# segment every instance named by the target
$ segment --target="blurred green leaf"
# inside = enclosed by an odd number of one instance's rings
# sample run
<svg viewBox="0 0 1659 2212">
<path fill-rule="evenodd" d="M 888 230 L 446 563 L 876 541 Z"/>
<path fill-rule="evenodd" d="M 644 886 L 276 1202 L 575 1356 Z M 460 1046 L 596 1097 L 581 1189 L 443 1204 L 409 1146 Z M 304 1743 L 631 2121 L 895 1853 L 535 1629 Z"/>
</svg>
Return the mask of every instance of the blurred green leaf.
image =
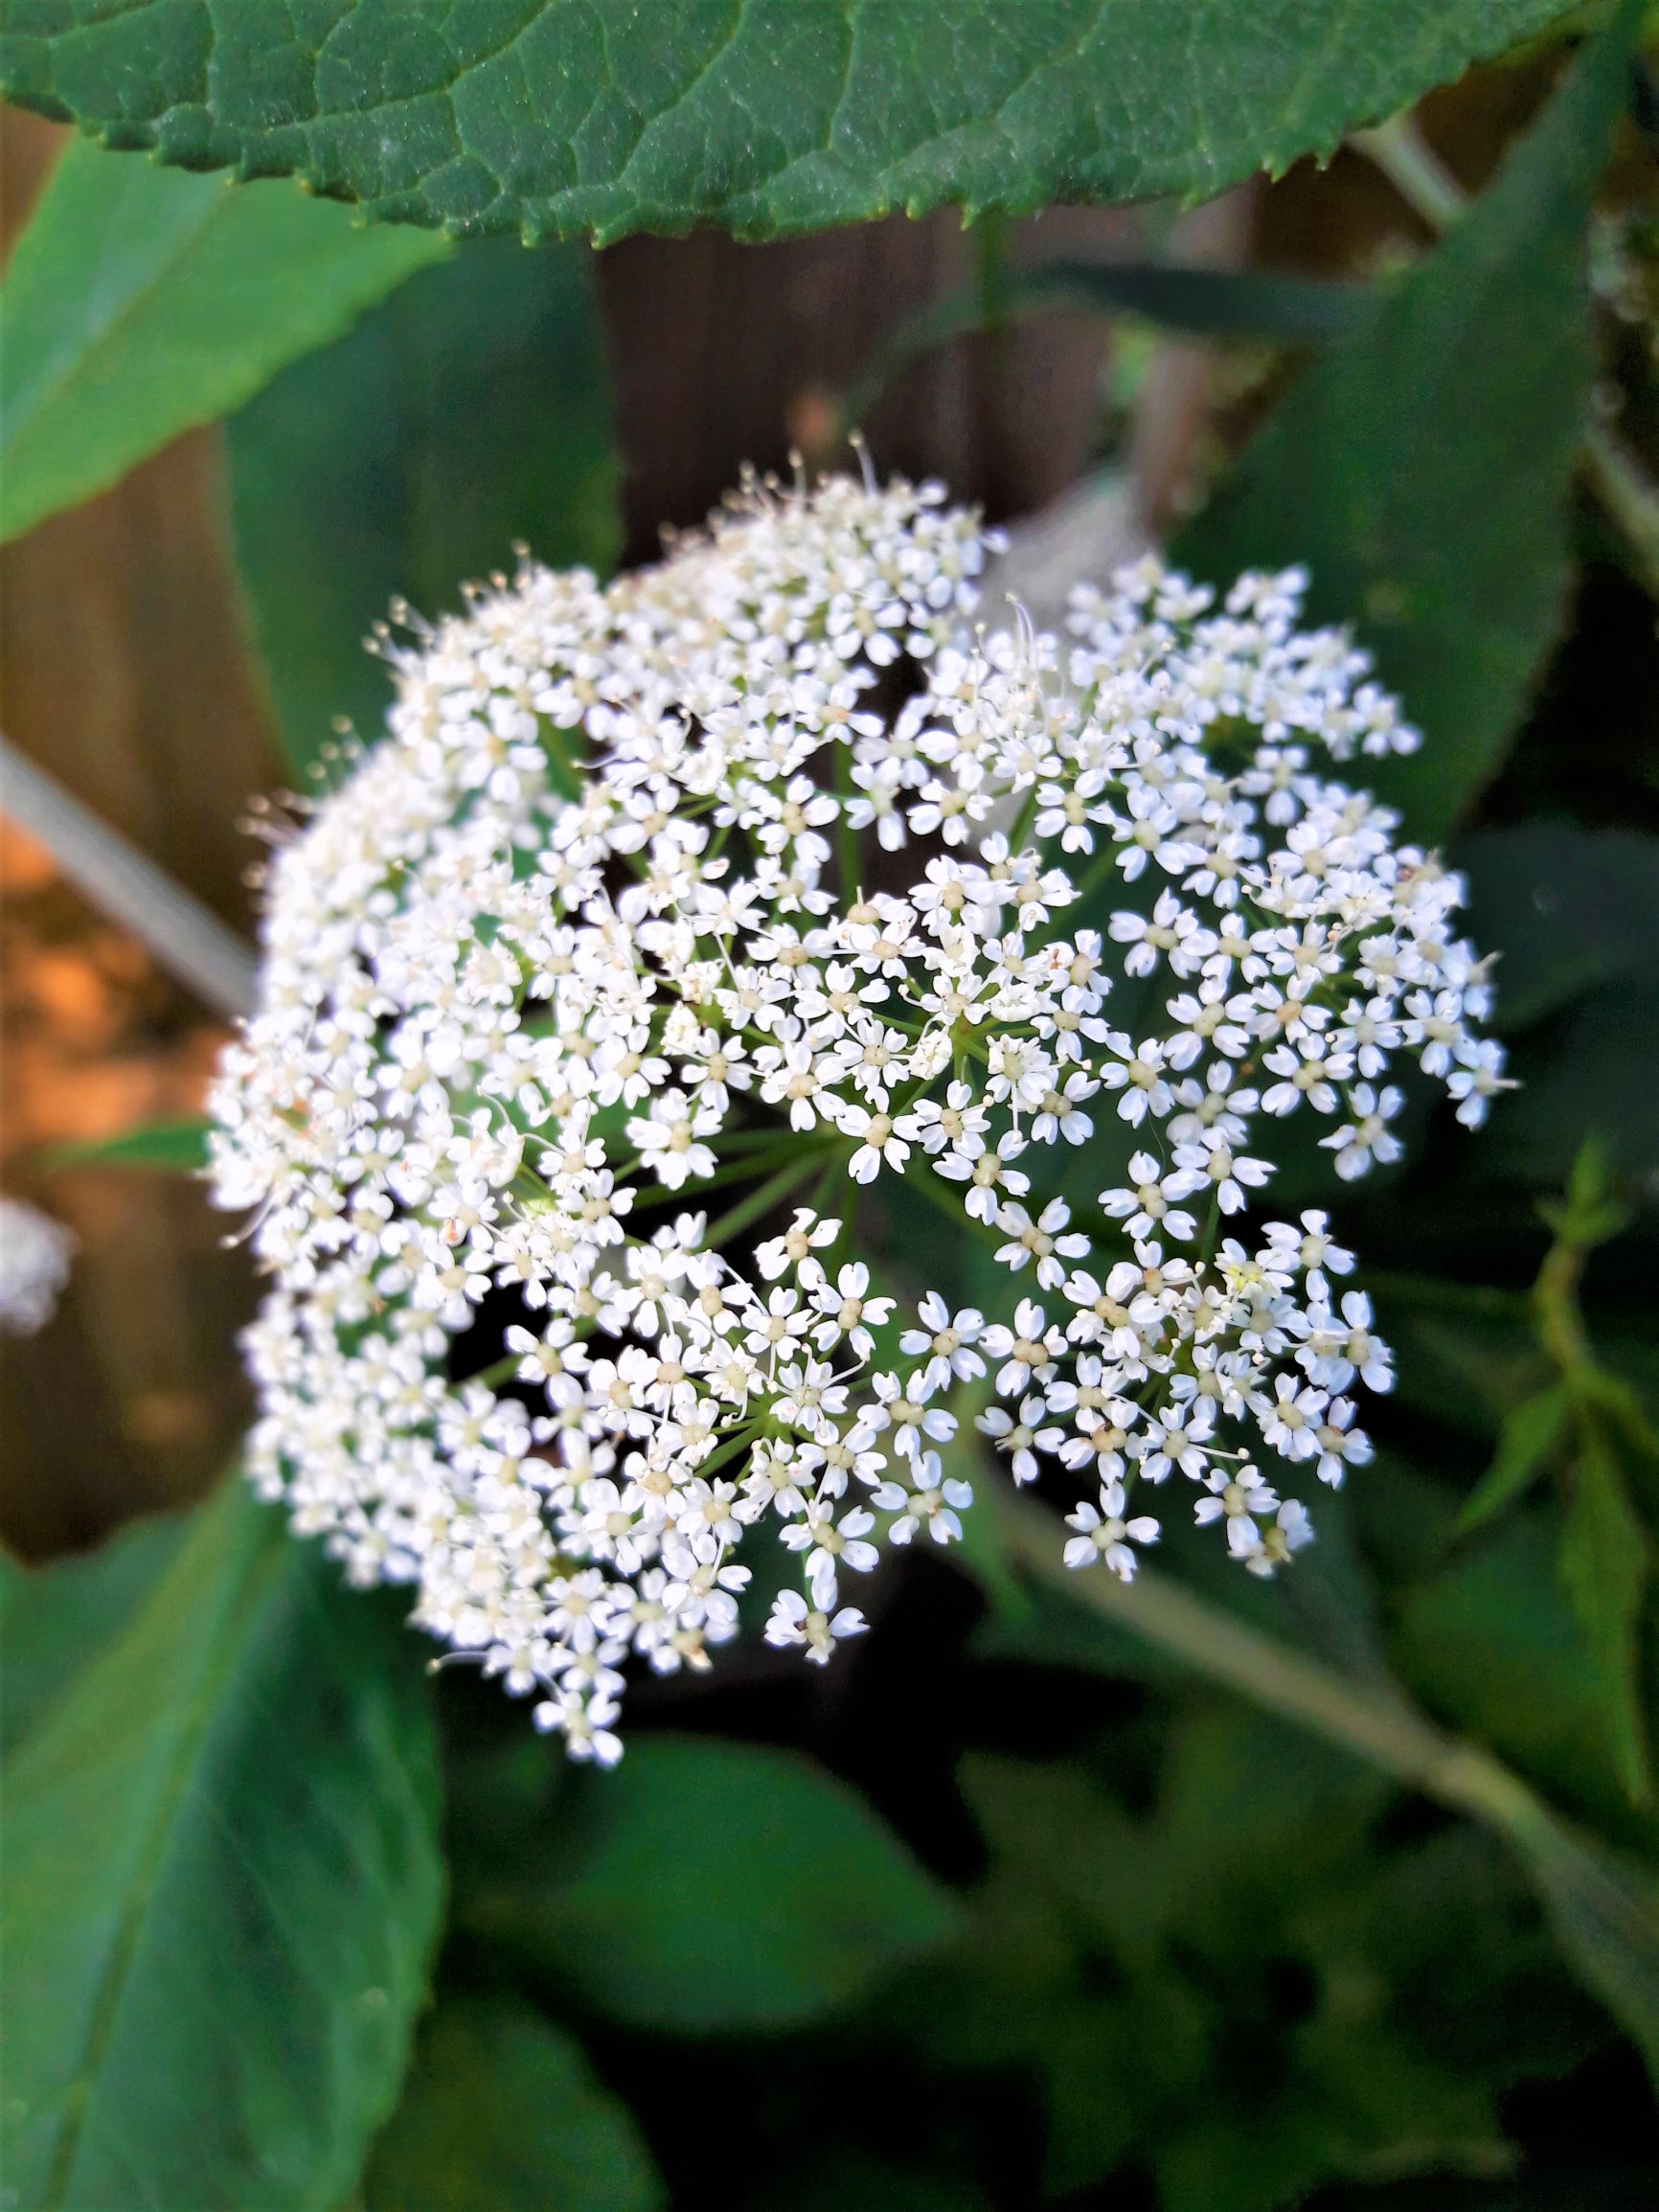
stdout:
<svg viewBox="0 0 1659 2212">
<path fill-rule="evenodd" d="M 288 361 L 337 337 L 360 312 L 415 270 L 449 254 L 446 240 L 358 225 L 347 210 L 277 183 L 243 186 L 119 157 L 80 140 L 67 147 L 11 258 L 0 294 L 7 341 L 0 356 L 0 537 L 10 538 L 103 489 L 181 432 L 240 405 Z"/>
<path fill-rule="evenodd" d="M 800 1757 L 736 1743 L 667 1736 L 634 1741 L 615 1772 L 584 1778 L 559 1801 L 565 1816 L 513 1876 L 498 1874 L 457 1901 L 460 1924 L 557 1976 L 595 2010 L 635 2024 L 684 2031 L 734 2030 L 809 2019 L 836 2006 L 896 1966 L 945 1939 L 954 1925 L 949 1902 L 851 1790 Z"/>
<path fill-rule="evenodd" d="M 1367 771 L 1382 796 L 1404 805 L 1411 834 L 1435 839 L 1450 828 L 1498 765 L 1560 618 L 1568 576 L 1568 499 L 1594 374 L 1583 280 L 1584 231 L 1624 97 L 1630 46 L 1643 13 L 1638 0 L 1625 0 L 1611 25 L 1593 44 L 1489 188 L 1421 264 L 1383 285 L 1367 322 L 1307 371 L 1172 548 L 1179 565 L 1222 582 L 1245 567 L 1305 564 L 1311 573 L 1309 610 L 1318 620 L 1351 622 L 1425 740 L 1419 754 Z"/>
<path fill-rule="evenodd" d="M 121 1634 L 84 1669 L 5 1765 L 8 1843 L 3 1865 L 7 2078 L 4 2171 L 17 2202 L 33 2207 L 250 2205 L 330 2212 L 354 2185 L 369 2139 L 394 2104 L 437 1929 L 442 1894 L 435 1751 L 426 1681 L 390 1605 L 337 1588 L 337 1572 L 317 1548 L 295 1542 L 237 1477 L 196 1517 L 174 1561 Z"/>
<path fill-rule="evenodd" d="M 1534 1334 L 1526 1295 L 1518 1294 L 1512 1316 L 1481 1309 L 1477 1288 L 1467 1310 L 1458 1311 L 1454 1300 L 1461 1286 L 1445 1283 L 1433 1286 L 1448 1293 L 1443 1303 L 1420 1304 L 1416 1278 L 1407 1278 L 1403 1286 L 1385 1277 L 1374 1285 L 1385 1334 L 1398 1353 L 1398 1402 L 1482 1443 L 1494 1446 L 1505 1417 L 1515 1404 L 1548 1386 L 1553 1371 Z M 1502 1111 L 1507 1114 L 1513 1101 L 1505 1099 Z"/>
<path fill-rule="evenodd" d="M 1610 1416 L 1613 1427 L 1639 1460 L 1659 1461 L 1659 1437 L 1640 1391 L 1625 1378 L 1597 1365 L 1575 1372 L 1575 1385 L 1584 1399 Z M 1599 1331 L 1597 1350 L 1618 1360 L 1619 1341 Z M 1655 1376 L 1650 1365 L 1646 1378 L 1650 1387 Z"/>
<path fill-rule="evenodd" d="M 1010 272 L 1010 302 L 1017 308 L 1041 303 L 1086 307 L 1109 316 L 1139 315 L 1170 331 L 1202 338 L 1251 337 L 1285 343 L 1324 344 L 1354 331 L 1367 311 L 1364 288 L 1351 283 L 1250 270 L 1225 270 L 1154 262 L 1049 262 Z"/>
<path fill-rule="evenodd" d="M 1414 2026 L 1424 2052 L 1443 2072 L 1502 2088 L 1530 2076 L 1556 2074 L 1575 2063 L 1601 2036 L 1602 2023 L 1588 1999 L 1575 2004 L 1547 1924 L 1516 1857 L 1489 1831 L 1462 1822 L 1390 1849 L 1371 1843 L 1347 1873 L 1290 1908 L 1299 1929 L 1317 1951 L 1330 2003 L 1314 2038 L 1322 2041 L 1358 2015 L 1379 2007 L 1378 1977 L 1387 1979 L 1389 2010 Z"/>
<path fill-rule="evenodd" d="M 1220 2008 L 1179 1972 L 1162 1973 L 1161 1938 L 1170 1889 L 1156 1836 L 1136 1824 L 1075 1766 L 973 1755 L 961 1767 L 962 1787 L 989 1845 L 992 1865 L 955 1945 L 907 1976 L 883 2003 L 881 2018 L 916 2041 L 932 2065 L 963 2066 L 996 2077 L 999 2096 L 1011 2068 L 1028 2073 L 1040 2087 L 1045 2109 L 1044 2189 L 1055 2196 L 1089 2184 L 1124 2157 L 1144 2129 L 1197 2088 L 1209 2064 Z"/>
<path fill-rule="evenodd" d="M 1603 1730 L 1624 1787 L 1634 1801 L 1647 1802 L 1652 1790 L 1639 1682 L 1643 1608 L 1648 1566 L 1647 1534 L 1627 1496 L 1619 1463 L 1594 1422 L 1583 1426 L 1573 1472 L 1571 1498 L 1561 1538 L 1559 1559 L 1562 1575 L 1594 1659 Z"/>
<path fill-rule="evenodd" d="M 1170 1731 L 1159 1801 L 1160 1833 L 1180 1865 L 1170 1878 L 1181 1884 L 1187 1920 L 1204 1929 L 1218 1952 L 1250 1939 L 1245 1926 L 1254 1911 L 1264 1908 L 1290 1864 L 1298 1868 L 1298 1880 L 1311 1886 L 1352 1850 L 1390 1795 L 1389 1780 L 1352 1755 L 1259 1711 L 1223 1706 L 1188 1718 Z"/>
<path fill-rule="evenodd" d="M 1168 1655 L 1043 1585 L 1029 1586 L 1023 1614 L 992 1609 L 974 1632 L 971 1648 L 976 1657 L 993 1661 L 1019 1661 L 1034 1666 L 1069 1669 L 1137 1682 L 1180 1682 L 1189 1671 Z"/>
<path fill-rule="evenodd" d="M 1163 2212 L 1288 2212 L 1322 2182 L 1351 2176 L 1395 2178 L 1413 2174 L 1502 2172 L 1509 2163 L 1489 2097 L 1478 2087 L 1424 2065 L 1410 2046 L 1375 2030 L 1360 2036 L 1351 2029 L 1331 2039 L 1329 2049 L 1342 2061 L 1339 2079 L 1326 2081 L 1297 2076 L 1294 2096 L 1258 2102 L 1226 2095 L 1173 2117 L 1170 2130 L 1151 2149 Z"/>
<path fill-rule="evenodd" d="M 1208 339 L 1248 337 L 1286 344 L 1325 344 L 1352 330 L 1367 311 L 1364 288 L 1355 284 L 1268 273 L 1198 267 L 1170 262 L 1049 262 L 1010 269 L 996 307 L 1004 322 L 1055 312 L 1086 312 L 1112 318 L 1141 316 L 1160 329 Z M 883 392 L 910 364 L 954 337 L 987 327 L 985 287 L 974 285 L 938 300 L 887 334 L 840 397 L 842 415 L 850 424 L 859 423 Z"/>
<path fill-rule="evenodd" d="M 210 0 L 131 0 L 113 17 L 99 0 L 12 0 L 0 44 L 0 81 L 11 98 L 170 161 L 299 173 L 386 218 L 472 230 L 678 232 L 711 221 L 751 238 L 792 233 L 954 202 L 1024 211 L 1051 201 L 1211 194 L 1260 167 L 1277 173 L 1549 23 L 1560 0 L 1353 0 L 1336 16 L 1286 0 L 1218 10 L 1199 0 L 959 1 L 947 8 L 875 8 L 851 0 L 668 0 L 643 13 L 628 0 L 521 0 L 508 9 L 449 9 L 439 21 L 396 0 L 313 0 L 302 11 L 222 11 Z"/>
<path fill-rule="evenodd" d="M 29 1568 L 0 1552 L 0 1751 L 10 1751 L 48 1710 L 102 1648 L 112 1643 L 170 1564 L 191 1524 L 184 1515 L 153 1515 L 134 1520 L 91 1552 Z"/>
<path fill-rule="evenodd" d="M 1156 1945 L 1171 1937 L 1219 1962 L 1260 1944 L 1262 1917 L 1280 1902 L 1285 1865 L 1295 1864 L 1303 1887 L 1312 1888 L 1353 1851 L 1390 1791 L 1385 1779 L 1349 1755 L 1229 1700 L 1182 1716 L 1168 1732 L 1154 1826 L 1127 1817 L 1090 1778 L 1068 1767 L 973 1755 L 963 1764 L 963 1790 L 1000 1861 L 1027 1868 L 1127 1966 L 1150 1964 Z"/>
<path fill-rule="evenodd" d="M 1572 2064 L 1600 2032 L 1589 2006 L 1576 2006 L 1535 1904 L 1492 1838 L 1462 1827 L 1396 1844 L 1376 1825 L 1388 1787 L 1352 1759 L 1226 1699 L 1186 1712 L 1170 1732 L 1155 1809 L 1134 1817 L 1075 1766 L 969 1757 L 961 1778 L 991 1850 L 991 1870 L 959 1945 L 907 1984 L 897 2017 L 938 2063 L 1032 2070 L 1041 2082 L 1048 2119 L 1048 2190 L 1081 2188 L 1126 2160 L 1155 2165 L 1163 2202 L 1189 2212 L 1267 2212 L 1335 2178 L 1503 2170 L 1509 2161 L 1495 2098 L 1514 2082 Z"/>
<path fill-rule="evenodd" d="M 1505 1418 L 1495 1459 L 1459 1513 L 1454 1528 L 1459 1536 L 1470 1533 L 1522 1495 L 1543 1467 L 1568 1417 L 1572 1402 L 1565 1384 L 1557 1383 L 1526 1399 Z"/>
<path fill-rule="evenodd" d="M 1554 1516 L 1524 1509 L 1490 1526 L 1481 1539 L 1407 1593 L 1398 1615 L 1393 1648 L 1403 1680 L 1427 1705 L 1460 1727 L 1479 1735 L 1533 1777 L 1593 1810 L 1603 1819 L 1629 1814 L 1607 1760 L 1598 1663 L 1574 1614 L 1555 1562 L 1559 1524 Z"/>
<path fill-rule="evenodd" d="M 593 290 L 592 256 L 579 247 L 527 251 L 512 240 L 491 240 L 415 278 L 335 347 L 293 366 L 229 425 L 229 454 L 237 550 L 289 763 L 308 769 L 339 716 L 375 735 L 392 696 L 387 668 L 362 650 L 365 634 L 397 596 L 433 616 L 457 603 L 461 582 L 510 567 L 519 539 L 553 566 L 583 564 L 607 573 L 622 545 L 607 374 Z"/>
<path fill-rule="evenodd" d="M 626 2107 L 596 2079 L 576 2039 L 514 1997 L 447 1995 L 423 2026 L 398 2107 L 372 2153 L 363 2191 L 364 2212 L 652 2212 L 666 2201 L 662 2185 Z"/>
<path fill-rule="evenodd" d="M 1483 953 L 1497 955 L 1495 1024 L 1506 1033 L 1524 1029 L 1586 992 L 1659 956 L 1659 839 L 1630 833 L 1589 832 L 1564 822 L 1542 821 L 1478 832 L 1460 841 L 1451 857 L 1469 881 L 1469 931 Z"/>
<path fill-rule="evenodd" d="M 112 1138 L 56 1146 L 47 1156 L 47 1164 L 54 1168 L 114 1166 L 181 1174 L 198 1173 L 208 1165 L 207 1136 L 210 1125 L 205 1117 L 196 1116 L 138 1126 Z"/>
<path fill-rule="evenodd" d="M 1567 1010 L 1516 1040 L 1511 1070 L 1522 1086 L 1495 1110 L 1469 1167 L 1484 1179 L 1511 1181 L 1534 1189 L 1560 1185 L 1588 1138 L 1598 1138 L 1613 1169 L 1624 1178 L 1642 1184 L 1659 1173 L 1659 1087 L 1652 1076 L 1659 1060 L 1659 961 L 1588 992 Z"/>
<path fill-rule="evenodd" d="M 764 2192 L 756 2212 L 990 2212 L 990 2200 L 969 2180 L 917 2164 L 900 2163 L 855 2149 L 836 2146 L 824 2159 L 812 2158 L 808 2170 L 800 2170 L 806 2161 L 790 2160 L 795 2169 L 778 2190 Z"/>
<path fill-rule="evenodd" d="M 1019 1870 L 1079 1925 L 1119 1955 L 1145 1962 L 1152 1956 L 1180 1877 L 1159 1844 L 1078 1766 L 971 1753 L 962 1762 L 961 1790 L 999 1864 Z"/>
<path fill-rule="evenodd" d="M 1529 1875 L 1547 1904 L 1560 1947 L 1585 1986 L 1599 1995 L 1642 2052 L 1651 2081 L 1659 2087 L 1659 1883 L 1650 1865 L 1635 1866 L 1602 1847 L 1590 1848 L 1562 1824 L 1547 1817 L 1524 1822 L 1524 1847 Z"/>
</svg>

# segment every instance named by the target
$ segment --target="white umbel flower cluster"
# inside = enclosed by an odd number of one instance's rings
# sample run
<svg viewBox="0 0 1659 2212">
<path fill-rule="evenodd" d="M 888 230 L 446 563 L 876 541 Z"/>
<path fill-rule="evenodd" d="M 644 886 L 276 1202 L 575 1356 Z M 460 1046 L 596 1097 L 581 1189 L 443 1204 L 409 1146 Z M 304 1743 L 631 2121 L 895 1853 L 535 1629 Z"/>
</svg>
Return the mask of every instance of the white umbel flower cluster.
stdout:
<svg viewBox="0 0 1659 2212">
<path fill-rule="evenodd" d="M 247 1343 L 263 1408 L 250 1447 L 255 1482 L 342 1555 L 355 1580 L 414 1583 L 420 1624 L 524 1693 L 575 1756 L 611 1759 L 626 1666 L 697 1667 L 737 1627 L 743 1537 L 766 1522 L 801 1565 L 765 1632 L 818 1662 L 865 1624 L 851 1598 L 886 1545 L 956 1540 L 971 1494 L 952 1391 L 985 1376 L 997 1400 L 977 1423 L 1021 1481 L 1062 1468 L 1086 1483 L 1066 1558 L 1126 1575 L 1159 1530 L 1146 1494 L 1178 1471 L 1246 1568 L 1270 1574 L 1310 1533 L 1284 1480 L 1301 1471 L 1331 1484 L 1369 1453 L 1352 1393 L 1389 1385 L 1388 1355 L 1320 1213 L 1246 1228 L 1282 1122 L 1318 1118 L 1344 1177 L 1396 1155 L 1397 1060 L 1443 1078 L 1471 1124 L 1504 1083 L 1497 1048 L 1472 1035 L 1489 989 L 1455 924 L 1459 881 L 1396 837 L 1397 818 L 1322 766 L 1415 743 L 1341 633 L 1298 631 L 1298 576 L 1243 578 L 1222 605 L 1149 560 L 1076 602 L 1076 644 L 971 627 L 987 536 L 936 489 L 834 480 L 809 491 L 759 488 L 653 568 L 611 583 L 527 565 L 394 654 L 398 691 L 385 737 L 271 866 L 261 1009 L 227 1056 L 214 1100 L 218 1200 L 256 1213 L 255 1247 L 276 1282 Z M 936 1287 L 902 1315 L 858 1254 L 859 1188 L 900 1175 L 1009 1270 L 1004 1311 L 955 1311 Z"/>
</svg>

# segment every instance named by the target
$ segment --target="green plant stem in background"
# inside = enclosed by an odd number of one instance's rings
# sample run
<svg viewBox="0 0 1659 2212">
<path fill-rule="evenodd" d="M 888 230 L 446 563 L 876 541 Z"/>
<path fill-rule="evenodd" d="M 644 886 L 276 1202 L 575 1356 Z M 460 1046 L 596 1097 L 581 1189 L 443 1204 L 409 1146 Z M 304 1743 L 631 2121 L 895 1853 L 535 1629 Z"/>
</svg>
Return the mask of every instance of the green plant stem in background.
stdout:
<svg viewBox="0 0 1659 2212">
<path fill-rule="evenodd" d="M 1131 1585 L 1107 1573 L 1075 1571 L 1062 1565 L 1058 1522 L 1050 1511 L 1027 1499 L 997 1494 L 1008 1549 L 1029 1573 L 1110 1622 L 1164 1648 L 1214 1681 L 1224 1683 L 1458 1810 L 1486 1816 L 1500 1802 L 1513 1804 L 1509 1786 L 1525 1792 L 1526 1786 L 1479 1749 L 1445 1737 L 1398 1695 L 1352 1682 L 1238 1620 L 1154 1570 L 1141 1567 Z M 1490 1769 L 1506 1777 L 1494 1792 Z"/>
<path fill-rule="evenodd" d="M 1382 124 L 1352 134 L 1350 143 L 1382 171 L 1414 212 L 1437 234 L 1465 211 L 1469 195 L 1428 143 L 1411 113 L 1398 114 Z"/>
<path fill-rule="evenodd" d="M 1571 1830 L 1524 1781 L 1486 1750 L 1443 1734 L 1393 1690 L 1348 1678 L 1267 1637 L 1153 1571 L 1140 1570 L 1131 1585 L 1101 1571 L 1078 1572 L 1063 1567 L 1057 1516 L 1034 1502 L 999 1491 L 999 1513 L 1006 1548 L 1027 1572 L 1114 1625 L 1154 1644 L 1211 1680 L 1360 1756 L 1397 1780 L 1495 1831 L 1515 1849 L 1551 1914 L 1564 1950 L 1645 2051 L 1650 2071 L 1659 2079 L 1659 1887 L 1649 1870 L 1631 1870 Z"/>
<path fill-rule="evenodd" d="M 1594 1664 L 1600 1715 L 1615 1767 L 1630 1800 L 1639 1807 L 1651 1800 L 1652 1781 L 1640 1681 L 1650 1542 L 1630 1495 L 1629 1471 L 1659 1462 L 1659 1442 L 1632 1387 L 1600 1361 L 1580 1307 L 1580 1286 L 1589 1255 L 1627 1226 L 1627 1211 L 1609 1189 L 1602 1149 L 1593 1138 L 1580 1149 L 1562 1199 L 1546 1201 L 1539 1209 L 1554 1234 L 1531 1292 L 1517 1302 L 1517 1318 L 1525 1317 L 1557 1379 L 1508 1408 L 1491 1466 L 1462 1505 L 1453 1533 L 1466 1539 L 1518 1503 L 1548 1468 L 1560 1472 L 1568 1506 L 1558 1544 L 1558 1568 Z"/>
<path fill-rule="evenodd" d="M 1606 515 L 1621 534 L 1633 556 L 1648 590 L 1659 599 L 1659 487 L 1638 459 L 1604 423 L 1593 421 L 1586 431 L 1584 454 L 1587 477 Z"/>
<path fill-rule="evenodd" d="M 1558 1553 L 1560 1572 L 1598 1666 L 1604 1725 L 1617 1769 L 1633 1803 L 1648 1804 L 1652 1796 L 1652 1777 L 1641 1687 L 1643 1627 L 1651 1546 L 1629 1494 L 1625 1461 L 1659 1459 L 1659 1448 L 1631 1387 L 1601 1365 L 1584 1323 L 1579 1295 L 1590 1253 L 1618 1235 L 1627 1223 L 1627 1211 L 1609 1189 L 1602 1148 L 1593 1138 L 1581 1148 L 1562 1200 L 1545 1202 L 1539 1209 L 1555 1235 L 1533 1288 L 1538 1342 L 1559 1373 L 1565 1423 L 1572 1429 L 1567 1513 Z"/>
<path fill-rule="evenodd" d="M 848 903 L 862 895 L 863 881 L 859 834 L 846 812 L 846 803 L 858 793 L 850 774 L 852 764 L 850 750 L 842 748 L 836 763 L 836 795 L 842 802 L 842 811 L 838 814 L 834 827 L 836 863 L 843 901 Z"/>
<path fill-rule="evenodd" d="M 1381 1296 L 1426 1311 L 1524 1322 L 1530 1310 L 1528 1291 L 1498 1286 L 1466 1284 L 1447 1279 L 1367 1267 L 1364 1287 Z"/>
<path fill-rule="evenodd" d="M 807 1152 L 804 1157 L 797 1157 L 710 1225 L 705 1237 L 708 1247 L 715 1251 L 780 1205 L 782 1201 L 821 1171 L 817 1152 Z"/>
</svg>

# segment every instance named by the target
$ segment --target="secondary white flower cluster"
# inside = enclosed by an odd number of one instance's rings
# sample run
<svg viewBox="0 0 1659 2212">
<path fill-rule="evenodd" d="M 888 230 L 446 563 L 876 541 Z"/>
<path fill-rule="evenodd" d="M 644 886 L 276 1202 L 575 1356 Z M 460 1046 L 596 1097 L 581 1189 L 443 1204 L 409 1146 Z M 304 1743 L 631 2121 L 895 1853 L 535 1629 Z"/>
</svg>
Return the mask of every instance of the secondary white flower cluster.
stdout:
<svg viewBox="0 0 1659 2212">
<path fill-rule="evenodd" d="M 70 1231 L 41 1210 L 21 1200 L 0 1197 L 0 1328 L 13 1334 L 31 1334 L 42 1328 L 55 1312 L 57 1299 L 69 1278 L 75 1241 Z"/>
<path fill-rule="evenodd" d="M 1341 633 L 1298 631 L 1299 577 L 1244 577 L 1223 604 L 1150 561 L 1077 599 L 1075 645 L 970 627 L 987 536 L 935 489 L 834 480 L 811 491 L 759 488 L 652 568 L 611 583 L 527 565 L 394 654 L 398 687 L 385 738 L 272 864 L 260 1011 L 229 1053 L 214 1099 L 219 1202 L 256 1210 L 255 1247 L 277 1282 L 247 1342 L 263 1409 L 250 1448 L 255 1481 L 342 1554 L 355 1579 L 415 1582 L 419 1621 L 525 1693 L 575 1755 L 613 1759 L 625 1665 L 695 1666 L 736 1630 L 744 1533 L 767 1521 L 802 1566 L 765 1632 L 818 1661 L 865 1624 L 848 1595 L 886 1544 L 957 1539 L 970 1492 L 951 1392 L 983 1376 L 999 1399 L 978 1421 L 1022 1482 L 1051 1462 L 1088 1478 L 1066 1558 L 1127 1573 L 1158 1523 L 1129 1501 L 1178 1469 L 1245 1566 L 1266 1574 L 1308 1537 L 1307 1514 L 1254 1464 L 1265 1455 L 1331 1483 L 1369 1453 L 1352 1392 L 1388 1386 L 1388 1357 L 1321 1214 L 1244 1229 L 1282 1121 L 1322 1117 L 1342 1176 L 1397 1156 L 1398 1059 L 1443 1077 L 1471 1125 L 1504 1083 L 1497 1048 L 1472 1034 L 1489 992 L 1454 924 L 1460 883 L 1395 836 L 1397 818 L 1318 766 L 1415 743 Z M 1007 1311 L 955 1311 L 935 1283 L 907 1316 L 858 1256 L 858 1187 L 899 1175 L 1010 1272 Z"/>
</svg>

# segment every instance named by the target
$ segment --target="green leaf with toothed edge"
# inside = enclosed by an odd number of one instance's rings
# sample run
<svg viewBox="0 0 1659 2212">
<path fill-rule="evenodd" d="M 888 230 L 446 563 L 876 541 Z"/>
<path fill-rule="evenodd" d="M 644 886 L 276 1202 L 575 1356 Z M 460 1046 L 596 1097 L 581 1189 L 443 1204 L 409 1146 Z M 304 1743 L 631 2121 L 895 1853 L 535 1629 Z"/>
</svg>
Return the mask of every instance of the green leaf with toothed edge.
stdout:
<svg viewBox="0 0 1659 2212">
<path fill-rule="evenodd" d="M 1557 0 L 473 0 L 466 8 L 384 0 L 317 0 L 283 9 L 214 0 L 11 0 L 0 43 L 0 85 L 12 100 L 181 166 L 302 175 L 318 191 L 362 202 L 375 217 L 476 232 L 618 237 L 711 223 L 758 239 L 950 204 L 1025 212 L 1051 202 L 1209 195 L 1262 168 L 1277 173 L 1553 22 Z"/>
</svg>

